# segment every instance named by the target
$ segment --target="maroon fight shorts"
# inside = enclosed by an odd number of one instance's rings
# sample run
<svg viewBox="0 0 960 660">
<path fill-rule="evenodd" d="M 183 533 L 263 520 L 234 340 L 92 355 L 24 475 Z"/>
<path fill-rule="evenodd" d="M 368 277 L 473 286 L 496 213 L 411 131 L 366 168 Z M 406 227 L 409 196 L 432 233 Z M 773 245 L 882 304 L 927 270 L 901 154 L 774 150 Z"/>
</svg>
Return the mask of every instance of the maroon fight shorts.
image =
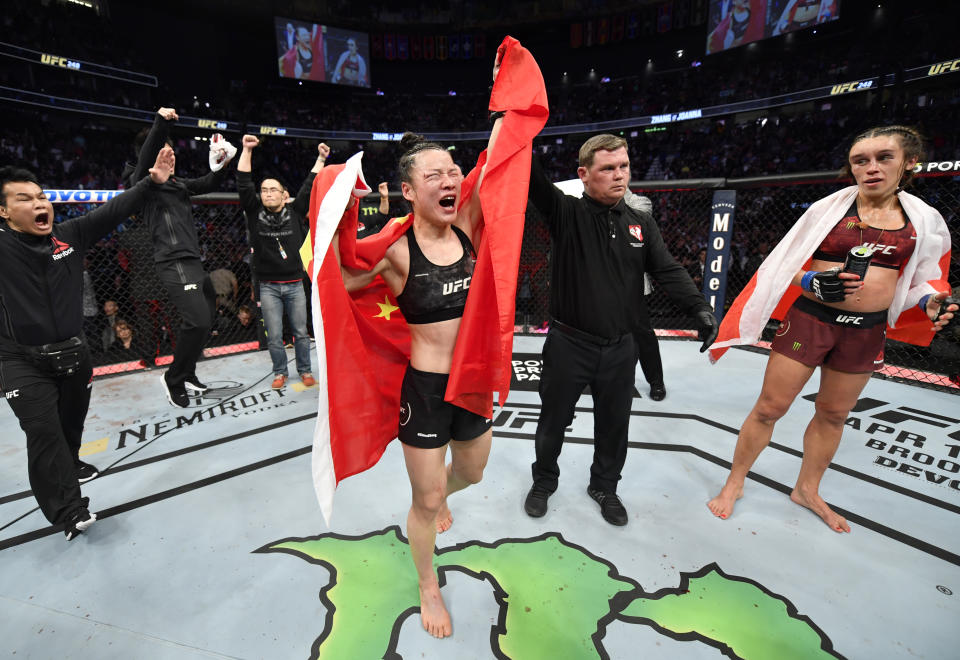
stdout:
<svg viewBox="0 0 960 660">
<path fill-rule="evenodd" d="M 871 372 L 882 368 L 887 314 L 886 310 L 867 313 L 850 312 L 830 307 L 800 296 L 789 310 L 781 324 L 771 345 L 771 350 L 811 367 L 823 365 L 842 372 L 857 373 Z"/>
</svg>

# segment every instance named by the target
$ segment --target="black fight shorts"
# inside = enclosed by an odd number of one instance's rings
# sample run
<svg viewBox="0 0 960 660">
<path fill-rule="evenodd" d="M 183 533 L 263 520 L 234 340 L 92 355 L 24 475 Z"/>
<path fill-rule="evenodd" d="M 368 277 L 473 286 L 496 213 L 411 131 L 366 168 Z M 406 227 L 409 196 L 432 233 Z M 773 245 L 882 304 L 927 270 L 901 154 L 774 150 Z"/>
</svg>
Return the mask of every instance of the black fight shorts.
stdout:
<svg viewBox="0 0 960 660">
<path fill-rule="evenodd" d="M 492 421 L 443 400 L 449 376 L 445 374 L 420 371 L 408 365 L 404 377 L 401 389 L 400 417 L 398 438 L 403 444 L 426 449 L 444 447 L 450 440 L 465 441 L 477 438 L 490 428 Z"/>
</svg>

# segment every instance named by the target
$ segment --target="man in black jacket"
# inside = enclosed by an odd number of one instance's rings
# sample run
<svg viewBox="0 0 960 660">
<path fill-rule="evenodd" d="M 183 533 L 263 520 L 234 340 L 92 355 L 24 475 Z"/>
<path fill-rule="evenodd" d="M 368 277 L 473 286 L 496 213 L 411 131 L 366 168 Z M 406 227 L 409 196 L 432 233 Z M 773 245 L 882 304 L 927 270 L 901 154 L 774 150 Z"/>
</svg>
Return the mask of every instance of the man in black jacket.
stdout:
<svg viewBox="0 0 960 660">
<path fill-rule="evenodd" d="M 314 178 L 323 167 L 330 150 L 326 144 L 320 142 L 315 163 L 292 202 L 285 187 L 276 178 L 264 178 L 260 185 L 260 196 L 255 191 L 252 178 L 252 150 L 259 145 L 259 138 L 246 134 L 242 141 L 242 151 L 238 160 L 237 181 L 241 205 L 245 213 L 250 242 L 253 252 L 253 270 L 258 284 L 261 309 L 266 328 L 268 348 L 273 364 L 273 389 L 280 390 L 285 386 L 288 371 L 283 339 L 283 314 L 287 314 L 293 335 L 297 370 L 305 386 L 317 384 L 311 372 L 310 341 L 307 331 L 306 299 L 303 284 L 304 268 L 298 251 L 307 233 L 306 220 Z"/>
<path fill-rule="evenodd" d="M 600 506 L 603 518 L 613 525 L 626 525 L 628 514 L 615 492 L 626 457 L 629 421 L 637 357 L 631 332 L 635 325 L 631 308 L 642 296 L 644 272 L 650 275 L 679 307 L 697 319 L 704 351 L 716 337 L 718 326 L 711 309 L 686 272 L 667 251 L 657 225 L 649 214 L 631 209 L 622 201 L 631 177 L 626 141 L 610 134 L 591 137 L 580 149 L 578 175 L 584 185 L 583 198 L 565 195 L 548 180 L 535 157 L 532 165 L 529 199 L 543 217 L 551 235 L 552 253 L 551 264 L 550 329 L 543 347 L 543 367 L 539 389 L 542 405 L 535 440 L 536 461 L 532 464 L 533 486 L 526 497 L 525 511 L 535 518 L 546 514 L 548 497 L 557 489 L 559 474 L 558 461 L 566 427 L 572 422 L 575 406 L 584 388 L 589 385 L 594 399 L 594 455 L 588 493 Z"/>
<path fill-rule="evenodd" d="M 211 173 L 202 177 L 187 179 L 172 176 L 160 187 L 152 191 L 142 211 L 143 219 L 150 226 L 153 242 L 155 267 L 159 278 L 182 320 L 174 351 L 174 360 L 162 378 L 169 403 L 178 407 L 186 407 L 189 402 L 187 390 L 201 395 L 207 388 L 198 379 L 195 372 L 197 363 L 214 322 L 216 293 L 201 263 L 201 254 L 190 197 L 219 189 L 226 174 L 225 166 L 236 150 L 216 134 L 211 145 Z M 147 168 L 164 144 L 168 144 L 169 126 L 179 118 L 172 108 L 159 108 L 153 125 L 139 149 L 139 157 L 135 166 L 127 164 L 123 177 L 126 186 L 130 187 L 146 176 Z M 213 156 L 215 143 L 225 144 L 227 153 L 218 159 Z"/>
<path fill-rule="evenodd" d="M 24 169 L 0 168 L 0 290 L 0 388 L 26 433 L 29 478 L 32 491 L 43 514 L 53 525 L 63 524 L 68 541 L 94 523 L 96 516 L 89 512 L 87 498 L 82 498 L 79 483 L 97 476 L 96 468 L 79 460 L 82 432 L 91 394 L 92 372 L 90 353 L 83 333 L 82 296 L 84 254 L 98 240 L 142 207 L 146 200 L 166 182 L 175 164 L 171 148 L 159 150 L 148 178 L 88 214 L 54 225 L 54 209 L 35 176 Z"/>
<path fill-rule="evenodd" d="M 648 281 L 649 276 L 645 275 L 641 294 L 632 308 L 635 315 L 633 334 L 635 347 L 642 372 L 650 387 L 649 396 L 653 401 L 662 401 L 666 396 L 663 369 L 657 336 L 652 324 L 646 299 L 652 288 Z M 624 196 L 624 202 L 635 211 L 652 215 L 653 208 L 651 200 L 644 196 L 634 194 L 628 189 Z"/>
</svg>

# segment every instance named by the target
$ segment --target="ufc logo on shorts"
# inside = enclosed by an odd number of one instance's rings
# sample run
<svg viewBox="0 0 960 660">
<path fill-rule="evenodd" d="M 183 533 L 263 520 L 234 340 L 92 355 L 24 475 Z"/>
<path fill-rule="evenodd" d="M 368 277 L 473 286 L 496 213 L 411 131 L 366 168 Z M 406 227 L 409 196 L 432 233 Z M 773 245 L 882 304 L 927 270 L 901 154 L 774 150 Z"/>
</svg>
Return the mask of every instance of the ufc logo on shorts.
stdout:
<svg viewBox="0 0 960 660">
<path fill-rule="evenodd" d="M 5 393 L 5 398 L 8 399 L 17 398 L 19 395 L 19 389 L 15 390 L 13 390 Z"/>
<path fill-rule="evenodd" d="M 195 290 L 197 290 L 198 286 L 197 284 L 185 284 L 184 287 L 184 291 Z"/>
<path fill-rule="evenodd" d="M 838 315 L 836 318 L 836 322 L 838 323 L 850 325 L 860 325 L 862 320 L 863 320 L 863 316 Z"/>
</svg>

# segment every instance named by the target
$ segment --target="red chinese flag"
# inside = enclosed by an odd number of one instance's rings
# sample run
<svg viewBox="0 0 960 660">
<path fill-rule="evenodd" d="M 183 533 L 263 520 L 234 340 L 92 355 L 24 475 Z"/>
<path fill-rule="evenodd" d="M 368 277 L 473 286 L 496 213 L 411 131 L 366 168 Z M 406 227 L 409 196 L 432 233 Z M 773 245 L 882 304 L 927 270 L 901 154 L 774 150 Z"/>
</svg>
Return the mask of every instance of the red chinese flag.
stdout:
<svg viewBox="0 0 960 660">
<path fill-rule="evenodd" d="M 486 53 L 485 46 L 486 46 L 485 35 L 481 33 L 477 33 L 474 38 L 474 56 L 478 58 L 486 57 Z"/>
<path fill-rule="evenodd" d="M 323 514 L 329 525 L 336 483 L 374 465 L 398 430 L 400 389 L 410 350 L 409 333 L 395 300 L 380 276 L 362 291 L 347 293 L 331 243 L 339 226 L 338 250 L 344 266 L 368 270 L 374 267 L 400 235 L 412 225 L 412 215 L 392 220 L 377 234 L 357 242 L 358 203 L 344 212 L 352 196 L 359 197 L 369 191 L 360 168 L 361 153 L 343 165 L 324 167 L 314 182 L 310 210 L 311 236 L 317 260 L 306 259 L 314 279 L 314 325 L 317 347 L 319 404 L 313 451 L 314 484 Z M 504 402 L 510 385 L 515 293 L 533 139 L 547 120 L 547 100 L 542 76 L 530 53 L 511 37 L 504 39 L 501 69 L 491 95 L 490 110 L 506 111 L 494 149 L 484 152 L 461 186 L 461 203 L 470 198 L 486 166 L 478 193 L 483 217 L 471 238 L 479 253 L 454 352 L 445 400 L 487 417 L 492 416 L 492 393 L 496 391 Z"/>
<path fill-rule="evenodd" d="M 571 48 L 580 48 L 583 44 L 583 24 L 578 22 L 576 23 L 572 23 L 570 27 L 570 44 Z"/>
<path fill-rule="evenodd" d="M 493 111 L 506 111 L 493 151 L 481 154 L 477 170 L 485 161 L 486 167 L 479 192 L 483 216 L 483 238 L 473 237 L 473 245 L 479 245 L 477 261 L 456 345 L 445 399 L 483 416 L 492 416 L 492 392 L 498 392 L 501 405 L 505 401 L 510 385 L 516 285 L 528 190 L 533 139 L 545 125 L 548 115 L 547 97 L 541 72 L 531 54 L 512 37 L 506 37 L 498 49 L 503 53 L 501 68 L 493 87 L 489 107 Z M 469 176 L 463 185 L 462 199 L 468 197 L 467 187 L 472 184 Z"/>
<path fill-rule="evenodd" d="M 614 17 L 612 22 L 611 39 L 614 42 L 619 42 L 623 40 L 625 27 L 625 16 L 621 14 Z"/>
</svg>

